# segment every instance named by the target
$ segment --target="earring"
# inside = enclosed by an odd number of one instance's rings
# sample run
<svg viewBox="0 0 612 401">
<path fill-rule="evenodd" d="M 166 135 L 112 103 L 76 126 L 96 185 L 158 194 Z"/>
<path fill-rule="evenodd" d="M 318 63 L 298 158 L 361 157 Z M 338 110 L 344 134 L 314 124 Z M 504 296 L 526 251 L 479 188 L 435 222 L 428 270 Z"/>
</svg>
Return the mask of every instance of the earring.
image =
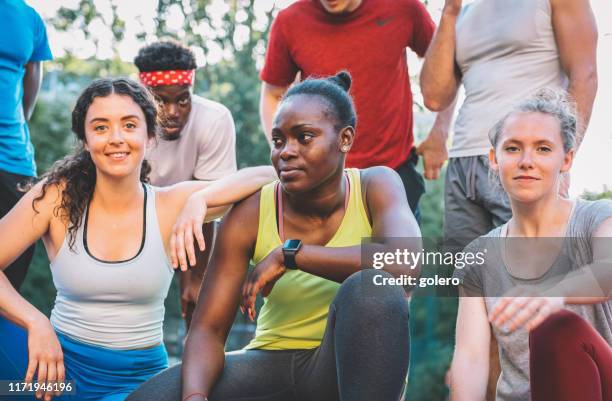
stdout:
<svg viewBox="0 0 612 401">
<path fill-rule="evenodd" d="M 349 146 L 348 145 L 344 145 L 343 147 L 342 145 L 341 151 L 345 153 L 348 152 L 349 148 Z"/>
</svg>

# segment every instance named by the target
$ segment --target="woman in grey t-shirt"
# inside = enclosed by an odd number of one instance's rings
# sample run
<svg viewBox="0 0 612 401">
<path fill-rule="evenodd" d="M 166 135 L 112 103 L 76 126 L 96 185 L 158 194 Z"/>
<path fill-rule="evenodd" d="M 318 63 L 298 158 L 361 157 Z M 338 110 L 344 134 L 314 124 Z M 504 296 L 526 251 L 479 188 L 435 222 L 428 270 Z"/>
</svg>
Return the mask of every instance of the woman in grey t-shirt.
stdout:
<svg viewBox="0 0 612 401">
<path fill-rule="evenodd" d="M 604 285 L 611 270 L 604 262 L 612 260 L 611 247 L 605 245 L 612 235 L 612 201 L 591 202 L 565 199 L 558 195 L 562 175 L 570 170 L 574 154 L 576 120 L 572 108 L 560 93 L 545 91 L 519 105 L 498 123 L 491 132 L 490 164 L 510 198 L 513 216 L 509 222 L 471 243 L 466 249 L 472 252 L 484 251 L 486 255 L 484 264 L 468 266 L 455 272 L 455 276 L 462 279 L 456 339 L 456 349 L 452 365 L 451 394 L 453 400 L 484 400 L 488 375 L 489 345 L 492 334 L 498 341 L 502 372 L 498 381 L 496 400 L 500 401 L 539 400 L 601 400 L 612 393 L 612 305 L 610 288 Z"/>
</svg>

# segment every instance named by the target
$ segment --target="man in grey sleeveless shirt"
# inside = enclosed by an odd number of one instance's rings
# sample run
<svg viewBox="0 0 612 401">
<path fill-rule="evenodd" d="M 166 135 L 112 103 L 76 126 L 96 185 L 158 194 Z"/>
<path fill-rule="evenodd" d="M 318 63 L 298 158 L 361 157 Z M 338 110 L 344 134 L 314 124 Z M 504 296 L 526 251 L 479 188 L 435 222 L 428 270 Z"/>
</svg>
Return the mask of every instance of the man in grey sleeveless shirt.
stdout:
<svg viewBox="0 0 612 401">
<path fill-rule="evenodd" d="M 446 244 L 459 248 L 508 220 L 511 214 L 506 194 L 488 180 L 489 129 L 516 103 L 544 87 L 567 89 L 576 102 L 582 126 L 576 141 L 579 146 L 589 120 L 597 87 L 596 58 L 597 29 L 588 0 L 477 0 L 462 7 L 462 0 L 446 0 L 439 26 L 427 53 L 421 75 L 421 87 L 426 106 L 432 110 L 441 110 L 453 103 L 460 84 L 464 86 L 465 98 L 456 119 L 445 184 L 445 212 L 444 235 Z M 446 135 L 431 133 L 419 147 L 425 165 L 425 179 L 435 179 L 446 157 Z M 563 192 L 567 191 L 568 180 Z"/>
</svg>

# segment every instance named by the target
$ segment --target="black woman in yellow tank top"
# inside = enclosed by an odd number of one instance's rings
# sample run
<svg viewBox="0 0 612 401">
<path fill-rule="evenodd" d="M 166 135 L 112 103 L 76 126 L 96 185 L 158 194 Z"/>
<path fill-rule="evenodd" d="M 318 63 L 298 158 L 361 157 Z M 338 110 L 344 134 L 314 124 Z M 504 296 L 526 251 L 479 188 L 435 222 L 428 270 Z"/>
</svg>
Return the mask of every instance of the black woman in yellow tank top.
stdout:
<svg viewBox="0 0 612 401">
<path fill-rule="evenodd" d="M 186 344 L 183 363 L 161 373 L 132 394 L 128 400 L 264 400 L 387 401 L 399 399 L 405 382 L 409 355 L 408 306 L 403 286 L 389 285 L 398 276 L 416 276 L 419 270 L 393 263 L 381 270 L 362 269 L 362 238 L 377 238 L 370 246 L 375 250 L 388 249 L 388 238 L 417 238 L 405 244 L 420 248 L 420 230 L 411 212 L 400 177 L 390 168 L 345 169 L 344 163 L 355 136 L 356 116 L 348 90 L 352 81 L 348 73 L 342 72 L 328 79 L 309 79 L 289 89 L 282 100 L 273 123 L 271 159 L 280 179 L 235 206 L 224 220 L 202 288 Z M 243 351 L 224 353 L 224 344 L 238 308 L 255 320 L 255 297 L 261 293 L 265 303 L 258 316 L 256 337 Z M 189 229 L 176 243 L 194 243 Z M 185 223 L 193 217 L 188 205 L 182 213 Z M 256 267 L 248 272 L 249 259 Z M 189 246 L 183 252 L 193 254 Z"/>
</svg>

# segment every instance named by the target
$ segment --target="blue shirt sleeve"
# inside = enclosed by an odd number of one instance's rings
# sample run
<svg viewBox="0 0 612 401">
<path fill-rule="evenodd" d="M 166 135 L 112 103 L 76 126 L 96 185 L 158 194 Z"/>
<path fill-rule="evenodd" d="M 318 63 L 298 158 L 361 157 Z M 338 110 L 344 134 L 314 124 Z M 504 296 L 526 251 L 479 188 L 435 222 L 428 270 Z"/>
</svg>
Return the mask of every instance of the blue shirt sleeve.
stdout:
<svg viewBox="0 0 612 401">
<path fill-rule="evenodd" d="M 33 47 L 33 51 L 31 56 L 28 62 L 33 62 L 47 60 L 51 60 L 53 57 L 49 46 L 46 29 L 44 22 L 38 13 L 34 10 L 32 10 L 34 15 L 33 20 L 34 27 L 33 28 L 33 32 L 35 32 Z"/>
</svg>

